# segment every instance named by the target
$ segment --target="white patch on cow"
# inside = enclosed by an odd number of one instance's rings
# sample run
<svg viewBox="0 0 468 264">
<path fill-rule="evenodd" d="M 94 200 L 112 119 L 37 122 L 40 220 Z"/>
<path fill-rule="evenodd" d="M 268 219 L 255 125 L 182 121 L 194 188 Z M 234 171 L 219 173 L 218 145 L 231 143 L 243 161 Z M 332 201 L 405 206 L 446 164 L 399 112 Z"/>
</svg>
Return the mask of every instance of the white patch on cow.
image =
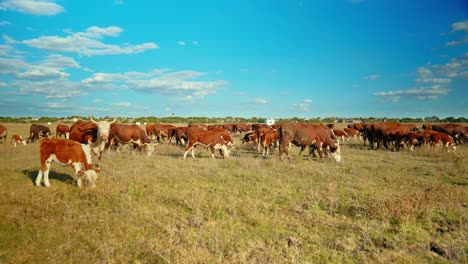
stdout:
<svg viewBox="0 0 468 264">
<path fill-rule="evenodd" d="M 85 155 L 87 165 L 88 164 L 92 164 L 91 155 L 91 150 L 90 146 L 85 144 L 81 144 L 81 146 Z"/>
<path fill-rule="evenodd" d="M 336 143 L 337 149 L 335 152 L 331 152 L 331 155 L 333 159 L 337 162 L 341 162 L 340 146 L 339 143 Z"/>
</svg>

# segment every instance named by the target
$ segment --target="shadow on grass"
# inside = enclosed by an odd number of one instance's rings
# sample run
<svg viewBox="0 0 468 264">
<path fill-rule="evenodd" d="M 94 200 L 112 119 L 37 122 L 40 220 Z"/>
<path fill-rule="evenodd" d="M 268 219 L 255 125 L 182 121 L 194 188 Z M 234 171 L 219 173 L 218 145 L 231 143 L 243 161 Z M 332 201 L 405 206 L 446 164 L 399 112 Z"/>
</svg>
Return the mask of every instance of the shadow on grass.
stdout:
<svg viewBox="0 0 468 264">
<path fill-rule="evenodd" d="M 70 184 L 72 184 L 74 181 L 73 177 L 68 174 L 53 172 L 55 171 L 50 170 L 49 173 L 49 180 L 57 180 Z M 28 177 L 34 185 L 37 176 L 38 174 L 38 170 L 23 170 L 22 173 Z"/>
</svg>

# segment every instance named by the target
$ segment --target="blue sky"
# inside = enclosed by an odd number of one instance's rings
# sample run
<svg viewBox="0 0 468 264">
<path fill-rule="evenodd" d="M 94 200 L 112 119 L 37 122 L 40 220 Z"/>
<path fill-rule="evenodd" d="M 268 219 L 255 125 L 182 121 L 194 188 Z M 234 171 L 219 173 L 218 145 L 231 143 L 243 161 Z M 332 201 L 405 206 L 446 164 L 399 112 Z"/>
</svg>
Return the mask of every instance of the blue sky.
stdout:
<svg viewBox="0 0 468 264">
<path fill-rule="evenodd" d="M 468 116 L 468 3 L 464 1 L 351 0 L 297 1 L 288 0 L 188 1 L 133 1 L 127 0 L 65 1 L 2 0 L 0 4 L 0 116 L 43 116 L 62 117 L 78 115 L 141 117 L 155 116 L 260 117 L 276 118 L 299 117 L 385 117 Z"/>
</svg>

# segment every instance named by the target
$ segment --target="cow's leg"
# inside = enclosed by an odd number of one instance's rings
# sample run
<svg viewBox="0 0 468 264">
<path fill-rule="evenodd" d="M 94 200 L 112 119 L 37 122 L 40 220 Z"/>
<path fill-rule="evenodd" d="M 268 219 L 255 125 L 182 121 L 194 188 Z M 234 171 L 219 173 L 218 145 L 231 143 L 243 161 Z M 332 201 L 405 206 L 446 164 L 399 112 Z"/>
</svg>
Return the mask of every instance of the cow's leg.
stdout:
<svg viewBox="0 0 468 264">
<path fill-rule="evenodd" d="M 211 155 L 214 160 L 215 158 L 215 153 L 214 155 L 215 151 L 215 146 L 214 145 L 210 145 L 210 148 L 212 155 Z"/>
<path fill-rule="evenodd" d="M 43 169 L 44 184 L 46 187 L 50 187 L 49 176 L 51 162 L 52 162 L 50 158 L 46 160 L 46 165 L 45 163 L 46 168 L 44 171 Z"/>
<path fill-rule="evenodd" d="M 39 170 L 38 174 L 36 178 L 35 183 L 36 186 L 40 186 L 41 181 L 43 176 L 42 165 L 41 168 Z"/>
</svg>

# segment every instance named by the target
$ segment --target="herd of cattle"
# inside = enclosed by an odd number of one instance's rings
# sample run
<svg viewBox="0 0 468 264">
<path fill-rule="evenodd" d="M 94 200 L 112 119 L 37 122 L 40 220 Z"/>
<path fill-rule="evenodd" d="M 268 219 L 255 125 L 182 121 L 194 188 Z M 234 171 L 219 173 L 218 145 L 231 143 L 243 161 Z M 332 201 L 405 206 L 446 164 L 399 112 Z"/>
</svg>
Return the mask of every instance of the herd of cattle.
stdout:
<svg viewBox="0 0 468 264">
<path fill-rule="evenodd" d="M 55 138 L 52 138 L 50 128 L 39 124 L 31 124 L 27 140 L 16 134 L 11 137 L 10 145 L 33 143 L 40 140 L 40 154 L 41 166 L 36 179 L 35 184 L 39 186 L 43 177 L 45 186 L 50 186 L 48 176 L 51 162 L 55 162 L 65 165 L 69 165 L 75 170 L 77 183 L 81 187 L 83 182 L 94 186 L 98 173 L 100 169 L 94 168 L 91 159 L 91 152 L 98 157 L 98 168 L 101 168 L 102 155 L 104 151 L 114 149 L 118 152 L 123 145 L 129 144 L 133 150 L 139 150 L 151 155 L 157 144 L 174 142 L 185 147 L 184 160 L 189 152 L 195 160 L 195 147 L 199 145 L 210 149 L 212 158 L 216 158 L 214 153 L 218 150 L 222 157 L 228 158 L 231 150 L 236 146 L 231 134 L 236 133 L 243 133 L 242 143 L 253 142 L 257 149 L 262 152 L 262 156 L 268 156 L 270 151 L 278 147 L 280 158 L 284 154 L 289 158 L 291 144 L 300 147 L 300 154 L 308 147 L 309 158 L 317 152 L 320 158 L 329 157 L 337 162 L 341 162 L 340 146 L 339 141 L 354 138 L 358 140 L 368 141 L 371 149 L 379 149 L 382 144 L 387 149 L 398 151 L 407 148 L 412 151 L 417 147 L 426 144 L 436 149 L 441 145 L 450 151 L 456 151 L 456 144 L 462 144 L 467 138 L 468 127 L 457 124 L 424 125 L 420 128 L 413 124 L 403 124 L 391 122 L 367 123 L 352 123 L 342 130 L 334 128 L 333 124 L 328 125 L 293 122 L 272 125 L 258 124 L 242 124 L 205 125 L 199 124 L 184 126 L 177 126 L 166 124 L 146 124 L 146 131 L 138 125 L 116 124 L 116 119 L 109 121 L 97 121 L 90 117 L 90 121 L 77 121 L 71 127 L 60 123 L 56 127 Z M 6 127 L 0 124 L 0 143 L 7 140 L 8 131 Z"/>
</svg>

